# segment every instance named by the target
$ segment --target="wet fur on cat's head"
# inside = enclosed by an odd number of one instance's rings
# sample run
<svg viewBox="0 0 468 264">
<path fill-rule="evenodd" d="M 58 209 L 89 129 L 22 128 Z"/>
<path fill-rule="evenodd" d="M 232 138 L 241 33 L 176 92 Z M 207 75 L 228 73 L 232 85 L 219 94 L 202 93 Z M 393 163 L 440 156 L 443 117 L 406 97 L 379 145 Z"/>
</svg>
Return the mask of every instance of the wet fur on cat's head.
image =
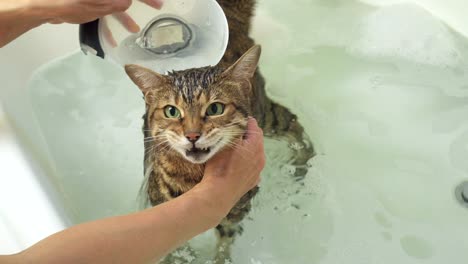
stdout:
<svg viewBox="0 0 468 264">
<path fill-rule="evenodd" d="M 252 86 L 250 82 L 256 70 L 261 51 L 260 46 L 254 46 L 242 56 L 239 60 L 226 70 L 215 67 L 208 67 L 175 72 L 163 75 L 137 65 L 127 65 L 125 69 L 128 75 L 144 94 L 147 112 L 146 114 L 147 124 L 151 138 L 146 140 L 153 140 L 157 150 L 170 150 L 175 151 L 190 162 L 198 164 L 204 163 L 220 150 L 226 147 L 234 145 L 236 140 L 242 137 L 245 132 L 248 118 L 251 114 L 251 108 Z"/>
</svg>

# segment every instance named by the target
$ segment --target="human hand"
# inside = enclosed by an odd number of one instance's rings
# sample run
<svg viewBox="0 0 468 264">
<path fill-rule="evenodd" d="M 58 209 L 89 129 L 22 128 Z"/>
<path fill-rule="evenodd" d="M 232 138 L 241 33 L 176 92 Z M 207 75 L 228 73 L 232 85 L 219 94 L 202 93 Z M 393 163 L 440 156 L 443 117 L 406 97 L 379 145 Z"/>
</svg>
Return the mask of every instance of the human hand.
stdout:
<svg viewBox="0 0 468 264">
<path fill-rule="evenodd" d="M 265 165 L 265 156 L 263 142 L 263 131 L 259 128 L 255 119 L 251 118 L 248 123 L 248 127 L 245 139 L 241 140 L 234 149 L 227 149 L 217 154 L 206 164 L 204 177 L 199 186 L 205 194 L 212 201 L 210 201 L 217 211 L 218 209 L 223 218 L 227 214 L 243 195 L 260 183 L 260 174 Z"/>
<path fill-rule="evenodd" d="M 50 23 L 67 23 L 80 24 L 92 21 L 103 16 L 111 14 L 116 14 L 115 16 L 130 32 L 138 32 L 139 28 L 133 19 L 124 12 L 132 4 L 132 0 L 65 0 L 61 1 L 43 0 L 33 0 L 36 2 L 36 6 L 40 6 L 47 10 Z M 162 6 L 162 0 L 140 0 L 153 8 L 160 9 Z"/>
<path fill-rule="evenodd" d="M 89 22 L 106 15 L 111 15 L 125 27 L 130 33 L 136 33 L 141 30 L 140 26 L 136 23 L 134 19 L 124 11 L 128 9 L 132 3 L 132 0 L 64 0 L 57 3 L 50 1 L 52 6 L 48 7 L 47 8 L 50 12 L 48 21 L 53 24 L 68 23 L 81 24 Z M 116 47 L 118 44 L 115 39 L 107 24 L 104 24 L 103 31 L 104 36 L 108 41 L 112 47 Z M 139 0 L 142 2 L 154 8 L 159 9 L 163 6 L 163 0 Z M 45 0 L 34 0 L 39 2 Z M 78 12 L 75 10 L 81 10 Z"/>
</svg>

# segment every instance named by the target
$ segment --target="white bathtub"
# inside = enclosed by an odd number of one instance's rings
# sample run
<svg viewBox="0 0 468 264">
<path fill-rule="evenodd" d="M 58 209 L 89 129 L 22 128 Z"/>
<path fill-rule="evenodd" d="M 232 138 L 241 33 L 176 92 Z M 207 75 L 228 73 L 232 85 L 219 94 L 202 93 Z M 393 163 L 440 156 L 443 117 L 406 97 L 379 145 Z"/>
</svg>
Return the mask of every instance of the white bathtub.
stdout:
<svg viewBox="0 0 468 264">
<path fill-rule="evenodd" d="M 5 114 L 2 115 L 3 128 L 0 132 L 0 220 L 0 254 L 13 253 L 28 247 L 43 238 L 66 227 L 69 223 L 61 202 L 57 195 L 55 187 L 51 183 L 47 175 L 53 174 L 53 166 L 48 159 L 47 149 L 32 112 L 30 101 L 26 92 L 28 79 L 38 67 L 50 60 L 78 48 L 77 35 L 78 31 L 76 26 L 68 25 L 53 26 L 47 25 L 29 32 L 0 50 L 0 67 L 2 84 L 0 91 L 0 97 Z M 9 126 L 5 125 L 8 118 Z"/>
<path fill-rule="evenodd" d="M 112 207 L 119 196 L 119 191 L 109 190 L 109 194 L 102 198 L 94 193 L 94 186 L 88 186 L 89 178 L 82 183 L 57 184 L 60 177 L 61 164 L 56 164 L 50 153 L 55 147 L 49 136 L 43 136 L 44 128 L 39 126 L 30 100 L 36 99 L 25 89 L 33 73 L 42 65 L 58 57 L 63 56 L 78 49 L 78 34 L 76 26 L 68 25 L 53 26 L 47 25 L 29 32 L 0 51 L 0 75 L 3 84 L 0 89 L 0 97 L 7 118 L 12 128 L 12 133 L 0 133 L 0 254 L 14 253 L 31 245 L 41 239 L 72 224 L 122 212 Z M 468 36 L 468 20 L 464 11 L 468 5 L 462 0 L 441 1 L 435 0 L 414 0 L 421 6 L 444 21 L 465 36 Z M 260 40 L 265 42 L 264 49 L 267 56 L 283 46 L 268 45 L 266 41 L 274 39 L 276 30 L 288 30 L 274 23 L 261 8 L 254 30 L 254 35 Z M 406 263 L 417 263 L 426 257 L 427 245 L 411 235 L 401 237 L 401 242 L 404 247 L 423 252 L 416 252 L 414 262 L 409 261 Z M 361 255 L 368 241 L 347 248 L 342 257 L 356 255 L 356 259 L 367 260 L 361 263 L 388 263 L 383 260 L 372 262 L 370 258 Z M 87 203 L 75 203 L 75 196 L 86 191 L 88 187 L 91 193 L 88 198 L 94 200 L 93 209 L 86 210 Z M 365 0 L 369 3 L 386 5 L 403 2 L 398 0 Z M 383 215 L 376 213 L 376 220 L 383 226 L 391 226 Z M 336 248 L 342 243 L 343 248 L 347 247 L 345 239 L 332 241 Z M 273 96 L 279 98 L 283 95 L 281 90 L 272 88 Z M 393 208 L 397 213 L 411 217 L 405 209 Z M 338 231 L 354 236 L 353 227 Z M 140 179 L 131 181 L 131 193 L 136 192 L 135 183 Z M 460 206 L 460 216 L 468 218 L 468 213 Z M 387 238 L 391 237 L 390 232 L 384 228 L 381 234 Z M 123 186 L 127 184 L 126 180 L 118 178 L 116 182 Z M 348 216 L 339 210 L 330 210 L 336 215 Z M 441 180 L 441 186 L 453 186 L 455 182 L 446 183 Z M 304 6 L 313 1 L 304 0 L 299 3 Z M 377 182 L 367 185 L 379 187 Z M 250 263 L 262 263 L 253 259 Z M 263 65 L 267 72 L 269 65 Z M 332 124 L 333 129 L 341 128 Z M 450 208 L 458 206 L 453 203 Z M 134 136 L 139 137 L 137 130 Z M 345 183 L 336 182 L 339 186 Z M 139 96 L 135 90 L 134 96 Z M 72 184 L 77 184 L 75 190 Z M 356 188 L 350 184 L 349 188 Z M 466 248 L 468 253 L 468 239 Z M 391 207 L 392 201 L 388 201 Z"/>
</svg>

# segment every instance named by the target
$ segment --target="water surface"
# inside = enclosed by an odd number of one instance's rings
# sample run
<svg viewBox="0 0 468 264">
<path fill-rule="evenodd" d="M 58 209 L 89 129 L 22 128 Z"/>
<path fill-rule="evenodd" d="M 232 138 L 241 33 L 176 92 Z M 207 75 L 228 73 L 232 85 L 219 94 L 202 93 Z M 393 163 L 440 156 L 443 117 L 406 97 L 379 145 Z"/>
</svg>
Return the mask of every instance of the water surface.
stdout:
<svg viewBox="0 0 468 264">
<path fill-rule="evenodd" d="M 272 0 L 260 2 L 253 32 L 256 39 L 263 47 L 261 69 L 267 80 L 267 89 L 270 96 L 295 112 L 316 146 L 318 155 L 311 161 L 312 167 L 303 182 L 295 182 L 290 175 L 292 168 L 287 165 L 287 143 L 270 140 L 266 141 L 268 160 L 261 185 L 261 191 L 254 201 L 254 209 L 244 223 L 245 231 L 233 247 L 234 263 L 245 264 L 322 263 L 385 264 L 465 262 L 468 257 L 468 210 L 455 199 L 454 191 L 457 185 L 468 178 L 468 81 L 467 40 L 420 7 L 404 4 L 376 8 L 353 1 L 325 1 L 299 0 L 293 5 L 286 1 Z M 143 103 L 140 93 L 127 78 L 122 69 L 96 58 L 83 56 L 78 52 L 49 64 L 38 71 L 31 83 L 31 98 L 57 169 L 56 183 L 62 194 L 74 223 L 127 212 L 135 209 L 136 197 L 142 178 L 143 145 L 141 132 Z M 210 232 L 192 241 L 199 257 L 192 263 L 208 263 L 214 247 L 214 235 Z"/>
</svg>

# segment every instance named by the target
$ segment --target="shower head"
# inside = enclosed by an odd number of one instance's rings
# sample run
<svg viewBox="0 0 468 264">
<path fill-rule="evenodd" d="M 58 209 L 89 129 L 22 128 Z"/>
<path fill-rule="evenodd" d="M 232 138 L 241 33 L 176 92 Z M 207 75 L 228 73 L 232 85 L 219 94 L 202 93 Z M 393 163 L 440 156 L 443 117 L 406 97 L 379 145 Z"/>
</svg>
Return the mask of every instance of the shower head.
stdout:
<svg viewBox="0 0 468 264">
<path fill-rule="evenodd" d="M 80 25 L 80 43 L 84 54 L 92 54 L 112 61 L 120 65 L 131 64 L 139 64 L 163 74 L 173 70 L 182 70 L 193 68 L 216 65 L 221 59 L 227 47 L 229 34 L 229 30 L 226 17 L 222 9 L 215 0 L 200 0 L 194 1 L 176 0 L 166 2 L 161 10 L 156 10 L 149 7 L 140 2 L 135 1 L 127 12 L 139 25 L 145 25 L 139 33 L 130 33 L 125 28 L 114 16 L 107 16 L 92 22 Z"/>
<path fill-rule="evenodd" d="M 173 17 L 165 17 L 161 18 L 158 18 L 148 24 L 142 32 L 141 36 L 135 41 L 140 47 L 156 54 L 172 54 L 188 47 L 192 39 L 192 31 L 186 22 L 181 19 Z"/>
</svg>

